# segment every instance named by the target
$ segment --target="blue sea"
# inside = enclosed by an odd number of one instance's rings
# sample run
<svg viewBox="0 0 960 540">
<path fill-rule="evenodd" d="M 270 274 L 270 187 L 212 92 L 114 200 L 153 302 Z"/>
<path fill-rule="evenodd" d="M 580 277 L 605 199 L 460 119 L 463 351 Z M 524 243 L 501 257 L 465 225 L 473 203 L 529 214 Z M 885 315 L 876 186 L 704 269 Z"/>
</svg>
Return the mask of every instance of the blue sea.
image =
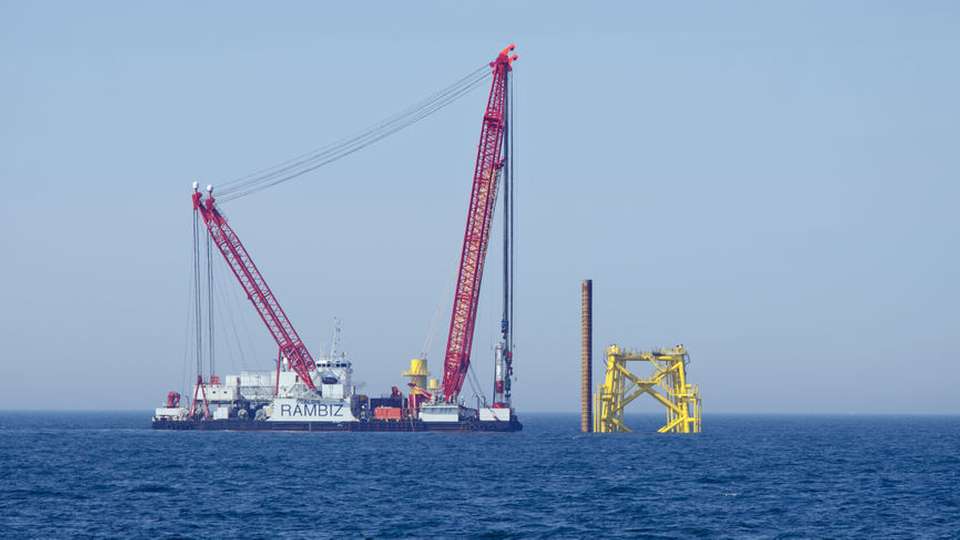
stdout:
<svg viewBox="0 0 960 540">
<path fill-rule="evenodd" d="M 155 432 L 149 429 L 149 413 L 47 413 L 1 412 L 0 417 L 0 535 L 6 538 L 108 537 L 113 538 L 441 538 L 460 537 L 491 538 L 960 538 L 960 416 L 704 416 L 704 433 L 694 436 L 646 434 L 580 435 L 577 415 L 523 415 L 524 432 L 512 434 L 468 433 L 308 433 Z M 641 415 L 630 420 L 639 430 L 653 431 L 659 418 Z"/>
</svg>

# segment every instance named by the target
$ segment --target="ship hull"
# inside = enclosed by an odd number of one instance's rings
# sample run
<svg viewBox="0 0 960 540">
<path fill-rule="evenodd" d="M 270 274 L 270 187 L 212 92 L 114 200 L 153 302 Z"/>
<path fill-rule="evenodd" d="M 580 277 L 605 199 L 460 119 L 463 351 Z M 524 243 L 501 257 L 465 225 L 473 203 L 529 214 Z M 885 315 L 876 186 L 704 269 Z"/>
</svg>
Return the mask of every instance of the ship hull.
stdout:
<svg viewBox="0 0 960 540">
<path fill-rule="evenodd" d="M 418 420 L 392 421 L 375 420 L 351 422 L 312 422 L 308 421 L 298 422 L 291 421 L 279 422 L 233 419 L 203 420 L 179 420 L 155 419 L 152 424 L 152 428 L 158 430 L 234 431 L 356 432 L 514 432 L 522 430 L 522 424 L 515 417 L 508 421 L 423 422 Z"/>
</svg>

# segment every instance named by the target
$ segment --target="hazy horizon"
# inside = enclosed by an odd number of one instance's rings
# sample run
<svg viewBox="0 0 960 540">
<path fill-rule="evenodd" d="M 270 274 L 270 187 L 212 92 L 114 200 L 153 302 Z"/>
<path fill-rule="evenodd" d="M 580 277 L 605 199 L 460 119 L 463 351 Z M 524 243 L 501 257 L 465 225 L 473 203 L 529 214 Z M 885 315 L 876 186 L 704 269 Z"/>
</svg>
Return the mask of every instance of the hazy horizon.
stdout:
<svg viewBox="0 0 960 540">
<path fill-rule="evenodd" d="M 951 3 L 647 4 L 388 3 L 369 5 L 214 3 L 0 3 L 0 109 L 5 120 L 0 127 L 0 242 L 3 252 L 0 328 L 0 410 L 150 410 L 189 379 L 190 185 L 195 180 L 216 185 L 342 138 L 395 113 L 486 63 L 507 43 L 516 43 L 517 238 L 516 407 L 524 412 L 573 412 L 579 408 L 579 289 L 582 278 L 594 279 L 596 381 L 608 343 L 641 349 L 683 343 L 691 353 L 690 378 L 702 388 L 704 414 L 960 414 L 958 202 L 959 74 L 952 68 L 960 51 L 960 6 Z M 431 372 L 439 376 L 486 87 L 409 129 L 301 178 L 223 206 L 227 215 L 314 356 L 329 345 L 334 316 L 343 320 L 343 343 L 366 394 L 388 392 L 426 342 Z M 272 367 L 273 342 L 221 264 L 217 346 L 219 374 Z M 488 257 L 473 355 L 477 375 L 489 397 L 493 346 L 499 326 L 499 226 Z M 635 412 L 657 410 L 645 402 Z"/>
</svg>

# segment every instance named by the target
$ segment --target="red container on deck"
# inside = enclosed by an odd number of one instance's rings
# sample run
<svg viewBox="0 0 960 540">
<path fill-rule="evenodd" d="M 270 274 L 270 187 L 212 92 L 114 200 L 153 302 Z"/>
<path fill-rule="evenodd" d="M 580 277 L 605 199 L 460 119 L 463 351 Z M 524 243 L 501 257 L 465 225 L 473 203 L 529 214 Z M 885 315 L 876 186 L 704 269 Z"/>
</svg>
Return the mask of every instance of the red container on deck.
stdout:
<svg viewBox="0 0 960 540">
<path fill-rule="evenodd" d="M 401 420 L 401 407 L 385 407 L 381 406 L 374 409 L 374 418 L 380 420 Z"/>
</svg>

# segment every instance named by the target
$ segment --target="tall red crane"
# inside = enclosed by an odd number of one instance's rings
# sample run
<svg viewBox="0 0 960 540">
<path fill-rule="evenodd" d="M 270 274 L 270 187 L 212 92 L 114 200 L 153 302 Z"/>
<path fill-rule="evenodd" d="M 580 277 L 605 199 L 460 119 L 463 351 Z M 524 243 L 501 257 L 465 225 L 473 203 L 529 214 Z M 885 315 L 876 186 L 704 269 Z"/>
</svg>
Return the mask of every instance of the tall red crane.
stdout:
<svg viewBox="0 0 960 540">
<path fill-rule="evenodd" d="M 211 187 L 207 187 L 208 195 L 204 201 L 196 183 L 194 185 L 194 192 L 192 196 L 194 210 L 198 212 L 206 226 L 211 239 L 217 247 L 279 347 L 281 358 L 286 358 L 292 368 L 307 387 L 312 390 L 316 389 L 310 373 L 316 369 L 316 364 L 311 355 L 235 232 L 216 206 Z"/>
<path fill-rule="evenodd" d="M 444 362 L 443 387 L 444 398 L 449 402 L 456 400 L 462 388 L 469 366 L 484 263 L 492 224 L 499 174 L 503 163 L 501 159 L 506 123 L 508 75 L 512 68 L 512 63 L 519 57 L 512 52 L 516 47 L 512 44 L 502 50 L 490 66 L 492 70 L 492 83 L 483 120 L 474 173 L 452 313 Z"/>
</svg>

